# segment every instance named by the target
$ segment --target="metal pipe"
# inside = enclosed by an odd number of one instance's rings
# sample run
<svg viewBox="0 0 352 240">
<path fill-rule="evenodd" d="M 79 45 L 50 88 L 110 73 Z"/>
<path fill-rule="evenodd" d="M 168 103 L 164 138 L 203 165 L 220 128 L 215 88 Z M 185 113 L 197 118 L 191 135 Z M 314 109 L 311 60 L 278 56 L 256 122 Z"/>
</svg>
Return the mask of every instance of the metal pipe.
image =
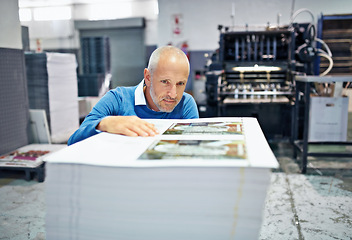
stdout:
<svg viewBox="0 0 352 240">
<path fill-rule="evenodd" d="M 266 40 L 267 50 L 266 48 L 267 52 L 266 50 L 267 60 L 269 60 L 270 52 L 270 39 L 268 36 Z"/>
<path fill-rule="evenodd" d="M 273 38 L 273 60 L 275 61 L 276 60 L 277 50 L 277 40 L 275 36 Z"/>
<path fill-rule="evenodd" d="M 257 61 L 258 54 L 257 51 L 258 53 L 257 44 L 257 39 L 258 41 L 257 37 L 259 37 L 257 35 L 253 35 L 254 45 L 254 60 Z"/>
<path fill-rule="evenodd" d="M 236 38 L 235 41 L 235 61 L 238 61 L 239 53 L 239 47 L 238 38 Z"/>
<path fill-rule="evenodd" d="M 260 59 L 263 60 L 264 48 L 263 44 L 264 46 L 264 36 L 261 36 L 260 43 Z"/>
<path fill-rule="evenodd" d="M 247 35 L 247 61 L 250 61 L 251 59 L 251 42 L 250 35 Z"/>
</svg>

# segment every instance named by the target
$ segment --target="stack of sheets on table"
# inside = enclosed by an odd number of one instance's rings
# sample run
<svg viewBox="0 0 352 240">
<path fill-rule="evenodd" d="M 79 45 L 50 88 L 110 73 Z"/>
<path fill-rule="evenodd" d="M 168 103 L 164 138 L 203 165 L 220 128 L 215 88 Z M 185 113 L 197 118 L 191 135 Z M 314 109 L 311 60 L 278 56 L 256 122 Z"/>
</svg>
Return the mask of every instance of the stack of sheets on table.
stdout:
<svg viewBox="0 0 352 240">
<path fill-rule="evenodd" d="M 48 239 L 233 239 L 257 239 L 261 227 L 263 207 L 270 180 L 271 169 L 276 168 L 278 164 L 267 143 L 256 120 L 252 118 L 216 118 L 212 119 L 186 120 L 153 120 L 161 132 L 169 128 L 163 135 L 150 138 L 134 138 L 104 133 L 95 136 L 66 148 L 46 158 L 47 177 L 46 182 L 47 210 L 46 233 Z"/>
</svg>

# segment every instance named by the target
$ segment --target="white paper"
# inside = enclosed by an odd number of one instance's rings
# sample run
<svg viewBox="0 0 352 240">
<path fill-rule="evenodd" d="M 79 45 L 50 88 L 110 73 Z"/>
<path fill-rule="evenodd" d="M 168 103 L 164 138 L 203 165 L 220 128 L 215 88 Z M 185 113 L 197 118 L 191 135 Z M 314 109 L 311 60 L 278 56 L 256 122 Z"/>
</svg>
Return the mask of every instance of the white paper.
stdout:
<svg viewBox="0 0 352 240">
<path fill-rule="evenodd" d="M 218 135 L 214 134 L 210 135 L 183 135 L 173 136 L 160 134 L 154 137 L 130 137 L 106 133 L 101 133 L 82 141 L 72 145 L 56 153 L 45 159 L 45 161 L 57 163 L 73 163 L 106 166 L 133 167 L 158 167 L 183 166 L 206 167 L 222 166 L 245 167 L 255 167 L 274 168 L 278 167 L 278 163 L 269 146 L 255 118 L 208 118 L 204 119 L 182 120 L 149 120 L 154 123 L 161 133 L 165 131 L 172 123 L 205 122 L 219 122 L 243 121 L 244 129 L 244 135 Z M 191 159 L 193 160 L 186 159 L 153 161 L 142 161 L 137 159 L 152 143 L 162 139 L 168 140 L 173 139 L 192 140 L 190 139 L 203 140 L 236 140 L 243 139 L 246 145 L 248 157 L 245 161 L 225 160 L 219 160 L 214 155 L 214 160 Z"/>
<path fill-rule="evenodd" d="M 48 88 L 49 98 L 50 121 L 51 139 L 53 143 L 63 143 L 67 141 L 71 135 L 79 126 L 79 118 L 78 95 L 77 76 L 76 71 L 77 65 L 74 53 L 73 54 L 51 53 L 47 53 Z"/>
<path fill-rule="evenodd" d="M 310 111 L 309 126 L 308 141 L 314 142 L 325 141 L 347 141 L 347 133 L 348 111 L 348 97 L 341 97 L 337 98 L 329 97 L 311 97 Z"/>
<path fill-rule="evenodd" d="M 43 158 L 49 156 L 54 152 L 64 148 L 65 146 L 66 145 L 58 144 L 30 144 L 17 149 L 9 153 L 0 156 L 0 166 L 3 167 L 20 167 L 33 168 L 37 167 L 43 163 Z M 21 157 L 17 159 L 14 157 L 19 154 L 19 155 L 24 156 L 24 154 L 29 152 L 31 151 L 38 151 L 44 152 L 48 152 L 44 154 L 46 155 L 41 155 L 41 154 L 36 157 L 33 157 L 33 159 L 26 159 L 25 157 Z M 16 152 L 15 156 L 13 153 L 15 153 Z"/>
</svg>

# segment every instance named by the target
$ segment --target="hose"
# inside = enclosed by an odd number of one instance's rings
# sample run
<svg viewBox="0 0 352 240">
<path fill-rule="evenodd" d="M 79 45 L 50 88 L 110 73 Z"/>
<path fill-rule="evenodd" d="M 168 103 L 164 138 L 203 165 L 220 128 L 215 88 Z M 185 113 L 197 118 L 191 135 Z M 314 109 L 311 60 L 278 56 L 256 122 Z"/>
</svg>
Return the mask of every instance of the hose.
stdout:
<svg viewBox="0 0 352 240">
<path fill-rule="evenodd" d="M 333 61 L 332 57 L 329 56 L 329 55 L 322 53 L 318 53 L 318 56 L 324 57 L 328 59 L 329 61 L 329 66 L 324 72 L 319 75 L 320 76 L 324 76 L 328 74 L 331 70 L 333 66 Z"/>
</svg>

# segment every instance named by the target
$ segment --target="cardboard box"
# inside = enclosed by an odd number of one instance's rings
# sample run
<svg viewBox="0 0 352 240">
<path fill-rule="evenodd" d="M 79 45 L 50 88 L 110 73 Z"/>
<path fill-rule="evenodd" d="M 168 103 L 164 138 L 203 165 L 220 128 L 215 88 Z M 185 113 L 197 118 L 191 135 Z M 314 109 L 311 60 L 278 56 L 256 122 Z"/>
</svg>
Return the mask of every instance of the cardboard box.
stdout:
<svg viewBox="0 0 352 240">
<path fill-rule="evenodd" d="M 318 142 L 325 141 L 342 142 L 347 140 L 348 107 L 349 99 L 348 97 L 312 97 L 310 104 L 309 129 L 308 136 L 308 141 L 313 142 Z"/>
</svg>

